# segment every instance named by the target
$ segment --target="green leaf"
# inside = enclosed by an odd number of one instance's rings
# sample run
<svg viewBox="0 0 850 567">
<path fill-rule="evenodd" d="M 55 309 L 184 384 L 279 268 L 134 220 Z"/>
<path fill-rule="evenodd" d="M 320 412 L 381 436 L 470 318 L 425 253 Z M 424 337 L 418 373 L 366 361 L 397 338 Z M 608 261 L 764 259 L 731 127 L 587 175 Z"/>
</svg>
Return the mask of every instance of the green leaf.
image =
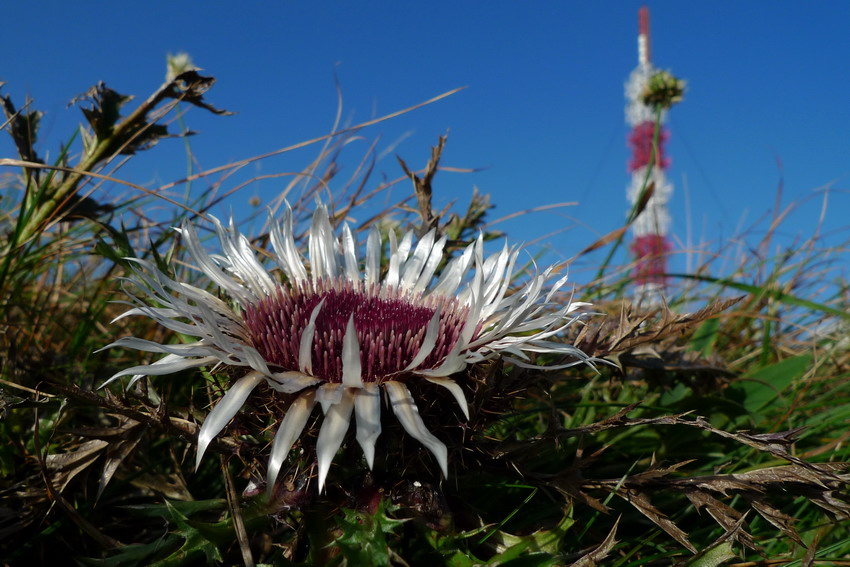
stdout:
<svg viewBox="0 0 850 567">
<path fill-rule="evenodd" d="M 488 533 L 478 541 L 478 545 L 482 544 L 493 535 L 500 532 L 501 528 L 515 515 L 519 512 L 521 508 L 530 502 L 532 498 L 536 495 L 538 488 L 534 487 L 533 486 L 531 491 L 521 504 L 518 505 L 514 510 L 501 520 L 501 522 L 497 525 Z"/>
<path fill-rule="evenodd" d="M 499 566 L 504 565 L 516 559 L 526 552 L 529 547 L 530 541 L 527 539 L 521 539 L 519 542 L 509 547 L 503 552 L 487 561 L 487 565 L 492 566 Z"/>
<path fill-rule="evenodd" d="M 344 518 L 337 518 L 338 527 L 342 530 L 342 535 L 336 539 L 334 543 L 350 565 L 390 566 L 390 551 L 386 536 L 394 533 L 406 520 L 398 520 L 387 516 L 387 510 L 382 500 L 374 514 L 363 511 L 349 510 L 344 510 Z"/>
<path fill-rule="evenodd" d="M 183 517 L 190 516 L 196 513 L 211 510 L 218 510 L 223 511 L 227 509 L 227 501 L 224 499 L 210 499 L 210 500 L 171 502 L 167 501 L 161 504 L 130 505 L 122 506 L 122 508 L 129 511 L 138 516 L 160 518 L 174 513 L 182 515 Z"/>
<path fill-rule="evenodd" d="M 519 566 L 523 565 L 538 566 L 547 566 L 557 564 L 559 560 L 558 556 L 560 545 L 569 529 L 576 523 L 569 515 L 565 515 L 555 528 L 551 530 L 538 530 L 531 534 L 524 536 L 517 536 L 500 531 L 497 533 L 502 545 L 508 547 L 503 552 L 489 560 L 487 565 L 500 566 Z"/>
<path fill-rule="evenodd" d="M 693 394 L 693 389 L 682 382 L 678 383 L 672 388 L 664 392 L 659 399 L 659 404 L 664 407 L 670 407 L 684 400 Z"/>
<path fill-rule="evenodd" d="M 192 558 L 196 557 L 203 553 L 208 564 L 214 561 L 222 562 L 222 555 L 218 547 L 218 543 L 227 541 L 235 538 L 232 527 L 228 527 L 221 524 L 209 524 L 191 521 L 169 502 L 165 501 L 169 517 L 176 526 L 174 532 L 183 538 L 184 542 L 182 546 L 168 557 L 150 565 L 162 567 L 173 565 L 184 565 Z"/>
<path fill-rule="evenodd" d="M 692 337 L 689 346 L 689 350 L 697 352 L 704 356 L 708 356 L 713 352 L 717 339 L 720 322 L 718 318 L 712 318 L 704 321 L 699 327 Z"/>
<path fill-rule="evenodd" d="M 551 530 L 539 530 L 530 535 L 534 542 L 534 547 L 538 550 L 550 553 L 558 553 L 560 549 L 561 543 L 569 530 L 575 523 L 575 520 L 569 515 L 565 515 L 555 528 Z"/>
<path fill-rule="evenodd" d="M 687 567 L 717 567 L 737 558 L 737 554 L 733 550 L 731 543 L 727 542 L 723 542 L 708 549 L 686 564 Z"/>
<path fill-rule="evenodd" d="M 449 567 L 471 567 L 475 565 L 480 565 L 480 562 L 459 551 L 455 551 L 451 556 L 446 558 L 444 563 Z"/>
<path fill-rule="evenodd" d="M 736 387 L 744 394 L 743 405 L 750 413 L 756 413 L 764 409 L 777 405 L 781 400 L 781 393 L 796 380 L 802 378 L 812 365 L 813 359 L 813 354 L 802 354 L 752 371 L 743 376 Z"/>
<path fill-rule="evenodd" d="M 543 552 L 556 555 L 559 551 L 560 545 L 570 528 L 576 523 L 569 515 L 565 515 L 559 523 L 552 530 L 541 529 L 525 536 L 517 536 L 503 532 L 499 532 L 500 537 L 503 544 L 510 548 L 500 556 L 504 560 L 513 557 L 518 557 L 520 552 L 527 550 L 534 552 Z M 514 550 L 514 555 L 507 555 L 510 550 Z"/>
<path fill-rule="evenodd" d="M 174 274 L 173 269 L 170 263 L 171 258 L 170 258 L 172 250 L 169 250 L 169 254 L 164 258 L 159 252 L 153 242 L 151 242 L 151 251 L 153 258 L 153 260 L 157 267 L 157 269 L 170 278 L 174 278 Z"/>
<path fill-rule="evenodd" d="M 167 535 L 166 537 L 147 544 L 131 544 L 121 547 L 119 551 L 114 555 L 110 557 L 101 559 L 89 558 L 80 558 L 78 559 L 82 564 L 94 567 L 134 567 L 138 565 L 142 565 L 149 564 L 156 554 L 161 554 L 179 547 L 180 538 L 174 535 Z"/>
<path fill-rule="evenodd" d="M 123 224 L 120 231 L 105 223 L 99 223 L 102 228 L 108 232 L 112 241 L 111 245 L 102 238 L 98 236 L 94 249 L 95 254 L 99 255 L 113 262 L 126 268 L 132 266 L 125 258 L 133 258 L 137 257 Z"/>
<path fill-rule="evenodd" d="M 693 274 L 673 274 L 666 274 L 670 277 L 714 283 L 721 286 L 766 297 L 770 297 L 788 305 L 792 305 L 840 317 L 846 320 L 850 320 L 850 312 L 845 311 L 785 293 L 777 289 L 759 286 L 745 283 L 726 278 L 718 278 Z"/>
</svg>

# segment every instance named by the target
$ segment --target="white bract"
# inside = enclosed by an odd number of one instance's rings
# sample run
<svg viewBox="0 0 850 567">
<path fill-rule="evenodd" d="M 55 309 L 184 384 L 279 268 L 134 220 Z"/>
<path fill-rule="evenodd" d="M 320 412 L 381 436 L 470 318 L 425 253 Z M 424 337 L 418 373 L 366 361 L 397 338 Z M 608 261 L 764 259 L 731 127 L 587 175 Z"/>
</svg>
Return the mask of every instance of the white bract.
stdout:
<svg viewBox="0 0 850 567">
<path fill-rule="evenodd" d="M 190 222 L 179 229 L 194 265 L 232 300 L 232 305 L 203 289 L 171 279 L 149 261 L 135 259 L 135 277 L 129 280 L 137 291 L 125 289 L 134 307 L 119 317 L 142 315 L 181 335 L 195 337 L 198 341 L 182 344 L 161 344 L 133 337 L 121 338 L 107 347 L 123 347 L 166 355 L 151 364 L 128 368 L 112 376 L 107 383 L 123 376 L 163 375 L 198 367 L 222 365 L 246 369 L 206 418 L 199 433 L 197 463 L 212 440 L 238 412 L 257 385 L 264 382 L 281 393 L 300 393 L 284 414 L 273 443 L 268 466 L 268 486 L 272 488 L 288 453 L 302 432 L 317 402 L 325 415 L 317 441 L 319 491 L 323 488 L 333 457 L 342 444 L 354 413 L 357 439 L 371 468 L 381 427 L 381 392 L 404 429 L 431 452 L 447 476 L 447 448 L 425 426 L 406 383 L 420 378 L 450 391 L 468 420 L 469 415 L 464 392 L 452 377 L 472 365 L 501 354 L 519 366 L 530 366 L 529 353 L 553 353 L 573 357 L 558 369 L 588 360 L 579 349 L 550 339 L 582 316 L 575 311 L 585 303 L 571 302 L 556 308 L 552 297 L 566 283 L 566 276 L 552 283 L 552 267 L 529 278 L 520 289 L 509 289 L 520 249 L 507 248 L 485 258 L 481 236 L 445 265 L 439 277 L 434 276 L 444 257 L 446 237 L 438 238 L 432 230 L 415 244 L 412 231 L 399 239 L 390 231 L 386 274 L 381 275 L 383 244 L 379 231 L 373 228 L 367 239 L 364 259 L 358 259 L 356 241 L 347 224 L 336 237 L 326 207 L 318 205 L 308 232 L 308 263 L 304 261 L 294 239 L 292 211 L 287 207 L 281 223 L 271 218 L 271 254 L 284 277 L 273 276 L 232 222 L 226 227 L 213 218 L 222 253 L 209 255 Z"/>
</svg>

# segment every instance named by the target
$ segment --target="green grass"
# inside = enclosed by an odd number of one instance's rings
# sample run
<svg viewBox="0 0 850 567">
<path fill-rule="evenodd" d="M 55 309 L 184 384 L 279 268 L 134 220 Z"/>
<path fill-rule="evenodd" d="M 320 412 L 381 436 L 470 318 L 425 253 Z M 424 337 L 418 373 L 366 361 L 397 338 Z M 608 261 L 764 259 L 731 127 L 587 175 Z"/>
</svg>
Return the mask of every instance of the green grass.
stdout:
<svg viewBox="0 0 850 567">
<path fill-rule="evenodd" d="M 197 426 L 231 379 L 224 373 L 193 372 L 96 389 L 114 371 L 143 362 L 138 351 L 94 352 L 118 337 L 130 335 L 159 342 L 179 340 L 144 317 L 109 321 L 124 310 L 119 278 L 128 273 L 127 257 L 148 258 L 185 281 L 207 285 L 183 263 L 186 253 L 172 228 L 184 219 L 199 220 L 243 186 L 226 188 L 227 176 L 252 159 L 190 174 L 186 179 L 151 190 L 117 177 L 117 165 L 168 133 L 163 125 L 178 103 L 218 112 L 202 99 L 211 82 L 193 73 L 159 89 L 124 117 L 126 98 L 110 91 L 93 90 L 86 134 L 63 145 L 57 161 L 41 163 L 35 111 L 8 115 L 6 124 L 20 155 L 0 160 L 7 173 L 0 220 L 0 353 L 0 437 L 0 554 L 8 564 L 68 563 L 103 566 L 224 564 L 375 565 L 775 565 L 850 564 L 848 484 L 850 480 L 848 285 L 839 263 L 847 247 L 820 248 L 818 233 L 801 245 L 768 255 L 785 215 L 776 213 L 765 233 L 727 271 L 716 268 L 723 249 L 690 273 L 676 274 L 668 310 L 647 311 L 629 304 L 630 267 L 610 265 L 619 232 L 584 248 L 610 250 L 597 278 L 575 291 L 575 298 L 592 298 L 598 315 L 563 339 L 610 363 L 553 373 L 514 368 L 494 362 L 471 369 L 463 386 L 474 410 L 469 423 L 450 418 L 456 406 L 449 393 L 433 392 L 420 409 L 428 427 L 450 447 L 450 477 L 442 481 L 429 456 L 394 423 L 385 423 L 377 469 L 367 472 L 351 435 L 334 464 L 329 490 L 320 497 L 311 483 L 314 424 L 283 472 L 285 492 L 270 502 L 265 494 L 241 494 L 251 479 L 261 479 L 282 401 L 259 395 L 210 448 L 210 456 L 193 472 Z M 313 144 L 319 153 L 268 206 L 288 197 L 301 223 L 311 215 L 313 195 L 333 192 L 337 221 L 381 197 L 388 188 L 414 180 L 415 192 L 356 227 L 360 236 L 372 224 L 403 229 L 437 226 L 458 245 L 485 227 L 490 198 L 474 193 L 462 213 L 442 216 L 430 210 L 429 191 L 439 193 L 439 145 L 425 171 L 391 170 L 389 181 L 377 181 L 370 152 L 348 179 L 337 178 L 336 161 L 351 136 L 394 114 L 256 158 Z M 222 174 L 222 189 L 192 198 L 187 183 Z M 161 201 L 164 190 L 182 187 L 184 201 Z M 107 205 L 103 197 L 118 186 L 130 193 Z M 153 220 L 140 212 L 149 206 L 166 211 Z M 262 249 L 269 236 L 260 230 L 253 241 Z"/>
</svg>

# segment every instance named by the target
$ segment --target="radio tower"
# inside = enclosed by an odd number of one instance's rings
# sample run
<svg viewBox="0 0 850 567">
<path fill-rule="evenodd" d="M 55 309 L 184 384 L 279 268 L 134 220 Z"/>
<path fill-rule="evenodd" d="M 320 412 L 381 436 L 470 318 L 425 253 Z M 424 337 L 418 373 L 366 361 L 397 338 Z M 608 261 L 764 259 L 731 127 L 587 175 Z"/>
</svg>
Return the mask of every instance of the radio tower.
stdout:
<svg viewBox="0 0 850 567">
<path fill-rule="evenodd" d="M 632 154 L 628 167 L 632 179 L 626 192 L 633 212 L 643 192 L 653 187 L 652 194 L 641 213 L 632 223 L 633 239 L 631 250 L 635 257 L 634 279 L 635 283 L 635 303 L 650 307 L 662 303 L 666 284 L 665 278 L 667 254 L 671 249 L 667 236 L 671 222 L 667 205 L 673 189 L 666 179 L 665 171 L 669 164 L 664 151 L 664 146 L 669 134 L 659 123 L 660 131 L 656 134 L 656 109 L 645 102 L 645 94 L 651 78 L 658 72 L 651 64 L 649 18 L 649 9 L 645 6 L 639 9 L 638 65 L 631 73 L 625 87 L 626 101 L 626 120 L 631 128 L 628 141 Z M 657 137 L 657 146 L 653 153 L 653 142 Z M 666 116 L 666 111 L 662 110 L 661 123 Z M 655 163 L 650 167 L 651 159 Z"/>
</svg>

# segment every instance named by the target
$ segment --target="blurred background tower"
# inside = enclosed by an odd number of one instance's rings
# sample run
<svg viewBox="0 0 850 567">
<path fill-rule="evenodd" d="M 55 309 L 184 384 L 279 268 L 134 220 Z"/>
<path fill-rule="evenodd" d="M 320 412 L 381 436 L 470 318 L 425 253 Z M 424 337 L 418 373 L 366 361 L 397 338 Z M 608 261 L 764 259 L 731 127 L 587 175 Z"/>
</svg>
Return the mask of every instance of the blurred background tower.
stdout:
<svg viewBox="0 0 850 567">
<path fill-rule="evenodd" d="M 656 137 L 656 114 L 655 107 L 648 105 L 643 97 L 651 77 L 658 72 L 651 64 L 649 18 L 649 9 L 645 6 L 639 9 L 638 65 L 631 73 L 625 87 L 626 101 L 626 120 L 631 128 L 628 141 L 632 153 L 628 168 L 632 178 L 627 190 L 627 196 L 631 205 L 630 211 L 634 211 L 644 188 L 653 188 L 653 192 L 641 214 L 632 223 L 633 238 L 631 250 L 635 258 L 634 280 L 635 284 L 635 303 L 650 307 L 661 303 L 664 295 L 667 254 L 671 248 L 667 239 L 671 221 L 667 205 L 673 189 L 666 179 L 665 171 L 669 163 L 664 150 L 668 134 L 662 125 L 666 117 L 666 110 L 662 110 L 661 120 L 658 125 L 657 148 L 653 153 L 653 141 Z M 655 161 L 650 169 L 650 161 Z"/>
</svg>

